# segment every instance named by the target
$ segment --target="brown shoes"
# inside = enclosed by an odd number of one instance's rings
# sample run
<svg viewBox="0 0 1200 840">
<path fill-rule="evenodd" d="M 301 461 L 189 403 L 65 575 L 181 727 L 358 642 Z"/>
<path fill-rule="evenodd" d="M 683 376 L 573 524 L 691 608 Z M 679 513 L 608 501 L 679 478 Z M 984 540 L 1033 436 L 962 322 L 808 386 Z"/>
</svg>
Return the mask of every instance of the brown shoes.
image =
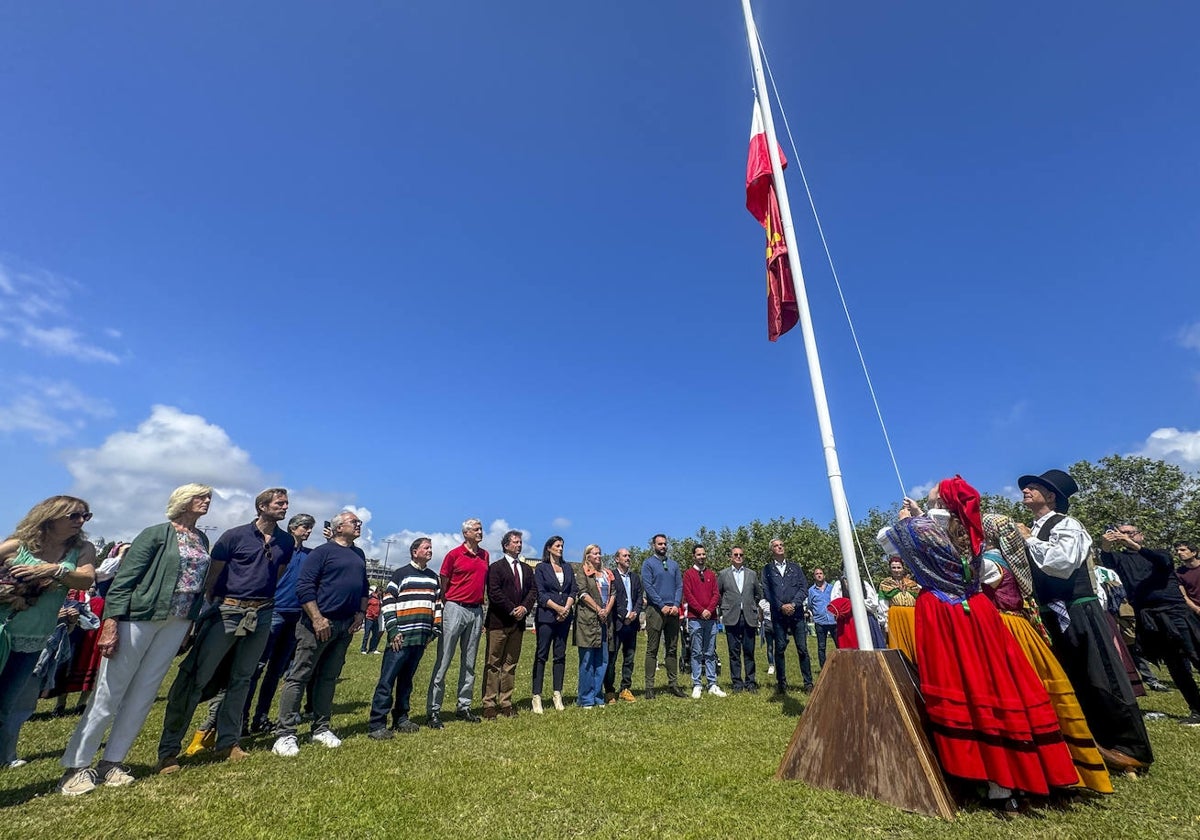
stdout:
<svg viewBox="0 0 1200 840">
<path fill-rule="evenodd" d="M 156 766 L 156 772 L 161 775 L 166 775 L 174 773 L 180 770 L 180 765 L 177 757 L 166 757 L 161 759 Z"/>
<path fill-rule="evenodd" d="M 498 710 L 494 707 L 485 707 L 482 711 L 482 718 L 486 721 L 495 721 L 498 716 Z"/>
<path fill-rule="evenodd" d="M 243 760 L 249 757 L 249 753 L 241 748 L 239 745 L 236 744 L 226 750 L 221 750 L 216 753 L 218 759 L 231 762 L 235 762 Z"/>
<path fill-rule="evenodd" d="M 620 700 L 627 702 L 636 702 L 635 696 L 633 694 L 630 689 L 623 689 L 618 696 Z"/>
</svg>

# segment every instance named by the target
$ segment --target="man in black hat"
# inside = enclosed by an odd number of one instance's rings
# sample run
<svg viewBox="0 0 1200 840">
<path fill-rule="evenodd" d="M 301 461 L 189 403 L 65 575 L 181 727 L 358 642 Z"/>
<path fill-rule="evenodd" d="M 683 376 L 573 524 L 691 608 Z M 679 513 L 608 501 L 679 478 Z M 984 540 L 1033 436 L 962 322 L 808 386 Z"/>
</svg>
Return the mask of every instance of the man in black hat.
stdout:
<svg viewBox="0 0 1200 840">
<path fill-rule="evenodd" d="M 1129 680 L 1114 647 L 1086 562 L 1093 540 L 1079 521 L 1067 515 L 1070 497 L 1079 487 L 1071 476 L 1060 470 L 1050 470 L 1039 476 L 1025 475 L 1018 480 L 1024 504 L 1034 518 L 1032 529 L 1018 524 L 1030 554 L 1034 590 L 1054 651 L 1068 676 L 1099 749 L 1109 767 L 1118 771 L 1133 771 L 1147 766 L 1154 760 L 1143 720 Z"/>
<path fill-rule="evenodd" d="M 1191 714 L 1179 722 L 1189 726 L 1200 726 L 1200 691 L 1188 667 L 1188 661 L 1200 668 L 1200 622 L 1188 609 L 1169 551 L 1145 548 L 1142 531 L 1133 523 L 1123 523 L 1105 532 L 1102 539 L 1104 549 L 1100 555 L 1100 564 L 1116 571 L 1136 614 L 1138 640 L 1143 654 L 1154 661 L 1164 663 L 1190 708 Z"/>
</svg>

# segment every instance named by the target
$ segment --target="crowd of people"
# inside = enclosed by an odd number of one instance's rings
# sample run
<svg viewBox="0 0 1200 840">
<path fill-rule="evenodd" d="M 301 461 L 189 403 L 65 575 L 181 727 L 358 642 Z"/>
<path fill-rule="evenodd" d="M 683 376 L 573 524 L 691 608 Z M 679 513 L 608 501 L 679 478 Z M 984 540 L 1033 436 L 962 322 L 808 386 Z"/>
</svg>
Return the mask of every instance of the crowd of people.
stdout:
<svg viewBox="0 0 1200 840">
<path fill-rule="evenodd" d="M 588 545 L 578 566 L 565 562 L 562 536 L 546 539 L 540 559 L 526 559 L 521 531 L 505 532 L 495 562 L 484 547 L 481 521 L 464 521 L 461 541 L 434 572 L 431 540 L 418 537 L 382 592 L 368 583 L 359 517 L 345 510 L 327 523 L 323 545 L 306 547 L 317 521 L 308 513 L 290 517 L 287 490 L 271 487 L 256 496 L 254 521 L 227 530 L 212 546 L 197 521 L 208 512 L 213 488 L 189 483 L 169 494 L 165 522 L 150 526 L 100 562 L 82 530 L 92 513 L 84 499 L 58 495 L 35 505 L 0 549 L 0 763 L 15 768 L 19 731 L 47 690 L 38 668 L 49 658 L 69 675 L 64 689 L 91 692 L 62 757 L 61 793 L 75 795 L 135 781 L 125 760 L 177 655 L 183 655 L 167 696 L 156 772 L 179 772 L 180 757 L 208 749 L 229 762 L 246 757 L 240 739 L 249 732 L 273 732 L 275 755 L 291 758 L 300 752 L 300 728 L 307 719 L 311 743 L 334 749 L 342 743 L 331 727 L 334 692 L 353 638 L 362 629 L 362 654 L 384 647 L 368 715 L 368 738 L 382 741 L 421 730 L 411 714 L 415 675 L 428 647 L 435 650 L 422 723 L 437 731 L 453 720 L 471 724 L 519 715 L 513 699 L 524 639 L 531 625 L 536 641 L 530 680 L 532 714 L 563 710 L 568 639 L 578 651 L 577 707 L 637 702 L 633 682 L 638 646 L 643 647 L 642 701 L 670 694 L 690 698 L 727 696 L 718 679 L 717 636 L 724 631 L 731 692 L 758 692 L 755 645 L 765 641 L 776 693 L 813 689 L 807 637 L 810 622 L 816 634 L 818 667 L 824 668 L 828 646 L 857 647 L 848 583 L 813 569 L 813 584 L 776 538 L 760 573 L 747 565 L 745 547 L 735 545 L 719 574 L 710 567 L 707 546 L 696 545 L 685 569 L 669 555 L 666 535 L 652 537 L 652 552 L 635 571 L 629 548 L 617 549 L 610 569 L 598 545 Z M 1200 665 L 1200 562 L 1193 543 L 1177 544 L 1178 570 L 1167 552 L 1146 548 L 1135 524 L 1106 529 L 1094 574 L 1091 536 L 1067 511 L 1076 486 L 1068 474 L 1055 470 L 1019 479 L 1033 527 L 979 510 L 979 494 L 959 476 L 940 482 L 930 494 L 928 512 L 907 498 L 896 522 L 877 537 L 890 559 L 888 577 L 863 592 L 873 644 L 898 649 L 914 666 L 928 713 L 931 742 L 948 777 L 980 784 L 987 799 L 1011 811 L 1020 797 L 1067 789 L 1112 792 L 1109 771 L 1140 773 L 1154 760 L 1136 696 L 1145 659 L 1164 664 L 1192 711 L 1181 723 L 1200 726 L 1200 694 L 1190 668 Z M 96 616 L 84 643 L 61 663 L 62 640 L 78 632 L 83 611 Z M 1115 616 L 1123 606 L 1133 611 L 1136 644 L 1130 652 Z M 480 713 L 474 707 L 479 640 L 485 644 Z M 206 700 L 209 714 L 184 746 L 195 711 Z M 798 683 L 788 682 L 788 644 L 795 647 Z M 445 684 L 458 657 L 452 700 Z"/>
</svg>

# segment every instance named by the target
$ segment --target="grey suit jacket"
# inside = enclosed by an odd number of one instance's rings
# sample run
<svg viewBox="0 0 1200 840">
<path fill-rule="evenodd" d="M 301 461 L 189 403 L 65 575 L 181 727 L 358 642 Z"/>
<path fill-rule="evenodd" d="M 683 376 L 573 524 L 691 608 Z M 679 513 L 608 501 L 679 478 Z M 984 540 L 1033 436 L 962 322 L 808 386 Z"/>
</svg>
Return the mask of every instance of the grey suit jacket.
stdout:
<svg viewBox="0 0 1200 840">
<path fill-rule="evenodd" d="M 752 627 L 758 627 L 758 603 L 763 597 L 762 585 L 756 573 L 748 567 L 743 567 L 743 590 L 739 593 L 735 580 L 733 568 L 729 567 L 718 573 L 719 609 L 720 617 L 723 624 L 728 625 L 736 624 L 739 619 L 744 616 L 746 623 Z"/>
</svg>

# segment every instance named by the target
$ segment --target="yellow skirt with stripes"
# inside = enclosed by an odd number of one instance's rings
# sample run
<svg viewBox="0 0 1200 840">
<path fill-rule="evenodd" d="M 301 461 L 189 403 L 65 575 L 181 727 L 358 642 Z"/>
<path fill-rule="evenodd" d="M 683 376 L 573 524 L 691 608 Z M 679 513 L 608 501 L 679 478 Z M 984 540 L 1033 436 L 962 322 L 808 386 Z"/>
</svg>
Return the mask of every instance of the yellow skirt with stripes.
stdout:
<svg viewBox="0 0 1200 840">
<path fill-rule="evenodd" d="M 1113 789 L 1108 772 L 1101 757 L 1070 682 L 1048 645 L 1023 616 L 1001 612 L 1002 620 L 1013 635 L 1048 692 L 1072 758 L 1080 777 L 1080 785 L 1100 793 L 1112 793 Z"/>
</svg>

